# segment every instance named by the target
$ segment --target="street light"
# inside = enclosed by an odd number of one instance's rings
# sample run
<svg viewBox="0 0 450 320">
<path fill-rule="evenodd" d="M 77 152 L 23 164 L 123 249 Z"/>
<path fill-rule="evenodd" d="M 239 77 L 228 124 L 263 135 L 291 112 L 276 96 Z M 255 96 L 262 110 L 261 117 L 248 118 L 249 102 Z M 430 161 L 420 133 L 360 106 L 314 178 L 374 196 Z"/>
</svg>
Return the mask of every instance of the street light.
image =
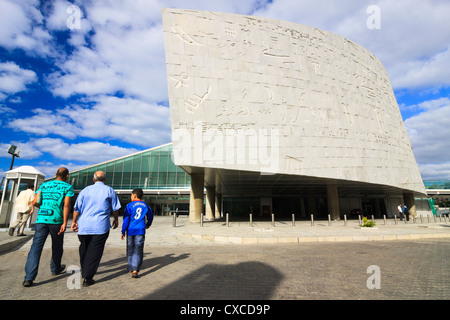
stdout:
<svg viewBox="0 0 450 320">
<path fill-rule="evenodd" d="M 10 167 L 9 171 L 10 170 L 12 170 L 15 157 L 19 157 L 20 149 L 17 149 L 17 146 L 11 145 L 10 146 L 8 149 L 8 153 L 12 155 L 12 159 Z"/>
</svg>

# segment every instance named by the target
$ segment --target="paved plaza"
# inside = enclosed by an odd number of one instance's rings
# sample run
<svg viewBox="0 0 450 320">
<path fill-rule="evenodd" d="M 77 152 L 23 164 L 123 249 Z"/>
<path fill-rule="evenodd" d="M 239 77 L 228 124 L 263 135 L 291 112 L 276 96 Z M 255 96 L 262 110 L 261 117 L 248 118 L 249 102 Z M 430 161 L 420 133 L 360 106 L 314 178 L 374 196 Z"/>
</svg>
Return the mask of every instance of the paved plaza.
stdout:
<svg viewBox="0 0 450 320">
<path fill-rule="evenodd" d="M 205 222 L 202 227 L 198 224 L 190 224 L 186 216 L 178 217 L 176 228 L 172 226 L 172 218 L 157 216 L 147 234 L 143 266 L 138 279 L 133 279 L 126 270 L 125 241 L 120 239 L 120 228 L 111 231 L 96 278 L 97 283 L 90 287 L 77 286 L 78 273 L 69 272 L 56 276 L 51 275 L 49 265 L 51 253 L 49 240 L 43 251 L 38 275 L 33 286 L 29 288 L 22 287 L 26 259 L 32 239 L 0 254 L 0 300 L 97 300 L 101 299 L 138 300 L 278 300 L 411 300 L 446 300 L 450 298 L 450 222 L 406 224 L 400 220 L 396 226 L 391 219 L 386 226 L 382 220 L 377 222 L 378 229 L 362 230 L 357 227 L 357 221 L 350 221 L 345 227 L 342 221 L 333 221 L 331 226 L 325 221 L 316 221 L 312 227 L 310 221 L 297 221 L 293 227 L 290 221 L 278 222 L 273 226 L 270 221 L 256 222 L 251 226 L 246 222 L 231 222 L 227 228 L 225 221 Z M 69 228 L 65 235 L 63 263 L 71 270 L 77 270 L 79 263 L 77 236 Z M 9 237 L 5 231 L 0 233 L 2 243 L 18 237 Z"/>
</svg>

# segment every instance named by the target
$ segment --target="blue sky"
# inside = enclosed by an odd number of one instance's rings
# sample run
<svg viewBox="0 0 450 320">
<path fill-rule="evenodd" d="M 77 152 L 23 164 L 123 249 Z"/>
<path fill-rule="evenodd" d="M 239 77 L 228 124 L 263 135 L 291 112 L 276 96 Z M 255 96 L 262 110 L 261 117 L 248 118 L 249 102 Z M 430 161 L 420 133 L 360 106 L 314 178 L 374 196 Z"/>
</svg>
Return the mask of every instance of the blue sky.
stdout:
<svg viewBox="0 0 450 320">
<path fill-rule="evenodd" d="M 205 10 L 269 17 L 312 26 L 339 34 L 365 47 L 379 58 L 387 70 L 404 120 L 423 179 L 450 179 L 450 21 L 450 1 L 444 0 L 362 0 L 227 0 L 220 1 L 198 0 L 124 0 L 68 1 L 0 0 L 0 178 L 10 168 L 11 156 L 6 152 L 11 143 L 20 147 L 20 158 L 15 159 L 15 166 L 31 165 L 51 177 L 61 165 L 72 170 L 170 142 L 171 138 L 167 86 L 161 17 L 161 9 L 165 7 Z"/>
</svg>

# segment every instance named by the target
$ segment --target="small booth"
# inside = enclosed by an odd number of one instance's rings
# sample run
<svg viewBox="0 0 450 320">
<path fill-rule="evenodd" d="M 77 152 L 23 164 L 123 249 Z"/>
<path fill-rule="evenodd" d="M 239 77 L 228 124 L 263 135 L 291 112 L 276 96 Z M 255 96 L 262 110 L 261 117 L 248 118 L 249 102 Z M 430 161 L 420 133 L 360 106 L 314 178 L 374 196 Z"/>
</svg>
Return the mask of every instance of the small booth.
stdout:
<svg viewBox="0 0 450 320">
<path fill-rule="evenodd" d="M 15 200 L 19 193 L 27 188 L 27 184 L 33 184 L 36 191 L 44 181 L 45 176 L 43 173 L 31 166 L 22 166 L 6 172 L 2 191 L 0 209 L 0 227 L 9 227 L 10 223 L 15 222 L 17 214 L 14 209 Z M 37 214 L 33 214 L 31 218 L 27 222 L 27 229 L 36 219 Z"/>
</svg>

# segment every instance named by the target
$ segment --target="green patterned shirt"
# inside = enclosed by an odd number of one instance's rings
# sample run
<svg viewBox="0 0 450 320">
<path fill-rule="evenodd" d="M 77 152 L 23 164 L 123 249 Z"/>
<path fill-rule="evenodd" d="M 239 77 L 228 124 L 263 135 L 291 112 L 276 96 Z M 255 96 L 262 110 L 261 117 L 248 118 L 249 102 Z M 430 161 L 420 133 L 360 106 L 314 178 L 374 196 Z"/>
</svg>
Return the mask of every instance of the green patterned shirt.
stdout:
<svg viewBox="0 0 450 320">
<path fill-rule="evenodd" d="M 36 223 L 55 224 L 63 224 L 63 210 L 65 197 L 72 197 L 74 193 L 73 187 L 69 184 L 63 181 L 53 180 L 43 183 L 40 187 L 36 192 L 37 194 L 41 191 L 41 195 L 39 201 L 40 206 L 37 218 Z"/>
</svg>

